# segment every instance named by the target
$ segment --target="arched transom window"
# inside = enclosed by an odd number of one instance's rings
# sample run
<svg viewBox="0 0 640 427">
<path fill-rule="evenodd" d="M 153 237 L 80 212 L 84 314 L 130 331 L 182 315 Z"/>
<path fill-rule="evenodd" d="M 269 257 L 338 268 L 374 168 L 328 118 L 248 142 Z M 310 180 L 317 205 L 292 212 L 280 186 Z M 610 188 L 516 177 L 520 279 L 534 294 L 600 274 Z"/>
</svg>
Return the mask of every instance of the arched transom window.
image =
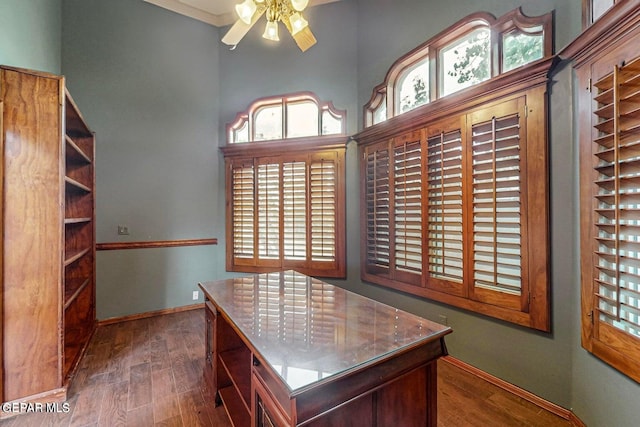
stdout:
<svg viewBox="0 0 640 427">
<path fill-rule="evenodd" d="M 307 92 L 261 99 L 254 102 L 247 111 L 238 115 L 232 124 L 228 125 L 228 144 L 235 144 L 253 142 L 345 134 L 344 112 L 334 108 L 330 102 L 320 102 L 314 94 Z"/>
<path fill-rule="evenodd" d="M 476 13 L 460 21 L 399 59 L 392 65 L 383 83 L 374 89 L 371 99 L 364 107 L 364 127 L 371 126 L 434 101 L 454 94 L 505 73 L 511 72 L 527 64 L 546 58 L 552 54 L 552 13 L 537 17 L 527 17 L 518 9 L 498 19 L 487 13 Z"/>
</svg>

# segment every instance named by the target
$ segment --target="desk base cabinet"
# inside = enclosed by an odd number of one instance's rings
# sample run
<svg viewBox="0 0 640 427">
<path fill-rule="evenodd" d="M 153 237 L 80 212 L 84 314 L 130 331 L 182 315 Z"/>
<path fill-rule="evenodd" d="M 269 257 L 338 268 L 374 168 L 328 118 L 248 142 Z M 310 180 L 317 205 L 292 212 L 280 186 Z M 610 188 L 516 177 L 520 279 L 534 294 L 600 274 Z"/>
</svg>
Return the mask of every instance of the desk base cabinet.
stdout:
<svg viewBox="0 0 640 427">
<path fill-rule="evenodd" d="M 278 372 L 268 363 L 226 313 L 207 297 L 206 306 L 206 337 L 207 359 L 204 372 L 205 381 L 213 404 L 223 404 L 233 425 L 237 427 L 286 427 L 301 426 L 316 427 L 365 426 L 412 427 L 437 426 L 436 395 L 437 359 L 446 353 L 443 337 L 416 345 L 391 355 L 385 355 L 347 371 L 328 376 L 306 386 L 292 391 L 287 387 Z"/>
</svg>

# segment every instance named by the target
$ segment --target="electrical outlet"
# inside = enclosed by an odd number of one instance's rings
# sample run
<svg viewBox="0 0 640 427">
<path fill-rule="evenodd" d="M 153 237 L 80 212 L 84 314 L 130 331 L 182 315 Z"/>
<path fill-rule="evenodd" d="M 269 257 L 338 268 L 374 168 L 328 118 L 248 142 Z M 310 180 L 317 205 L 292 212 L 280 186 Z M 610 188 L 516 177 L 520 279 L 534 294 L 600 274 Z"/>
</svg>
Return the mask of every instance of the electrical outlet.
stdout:
<svg viewBox="0 0 640 427">
<path fill-rule="evenodd" d="M 192 298 L 194 300 L 198 300 L 199 298 L 199 291 L 195 290 L 197 291 L 193 291 Z"/>
<path fill-rule="evenodd" d="M 438 323 L 439 323 L 445 326 L 448 326 L 448 320 L 447 316 L 443 315 L 438 315 Z"/>
<path fill-rule="evenodd" d="M 128 226 L 122 225 L 118 225 L 117 228 L 117 234 L 120 235 L 129 235 L 129 231 Z"/>
</svg>

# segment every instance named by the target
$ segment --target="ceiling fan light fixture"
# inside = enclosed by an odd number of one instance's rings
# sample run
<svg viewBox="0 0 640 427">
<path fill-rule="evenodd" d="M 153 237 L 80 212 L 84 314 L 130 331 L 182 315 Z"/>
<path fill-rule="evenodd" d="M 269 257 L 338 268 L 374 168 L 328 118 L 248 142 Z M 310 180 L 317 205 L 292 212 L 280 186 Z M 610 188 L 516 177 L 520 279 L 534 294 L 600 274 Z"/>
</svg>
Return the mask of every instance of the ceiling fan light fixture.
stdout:
<svg viewBox="0 0 640 427">
<path fill-rule="evenodd" d="M 263 35 L 264 39 L 279 42 L 279 21 L 285 26 L 303 53 L 318 42 L 310 29 L 308 21 L 302 16 L 301 11 L 309 5 L 309 0 L 240 0 L 235 9 L 239 18 L 223 37 L 222 42 L 234 48 L 264 14 L 267 21 Z"/>
<path fill-rule="evenodd" d="M 290 17 L 291 30 L 291 34 L 294 35 L 301 31 L 303 29 L 308 26 L 308 21 L 298 12 L 294 12 Z"/>
<path fill-rule="evenodd" d="M 291 0 L 291 4 L 294 9 L 299 12 L 303 11 L 305 9 L 309 2 L 309 0 Z"/>
<path fill-rule="evenodd" d="M 253 0 L 245 0 L 245 1 L 235 6 L 236 11 L 240 19 L 247 24 L 251 24 L 252 17 L 256 11 L 257 7 Z"/>
<path fill-rule="evenodd" d="M 275 41 L 279 41 L 278 28 L 277 22 L 275 21 L 267 21 L 264 33 L 262 37 L 268 40 Z"/>
</svg>

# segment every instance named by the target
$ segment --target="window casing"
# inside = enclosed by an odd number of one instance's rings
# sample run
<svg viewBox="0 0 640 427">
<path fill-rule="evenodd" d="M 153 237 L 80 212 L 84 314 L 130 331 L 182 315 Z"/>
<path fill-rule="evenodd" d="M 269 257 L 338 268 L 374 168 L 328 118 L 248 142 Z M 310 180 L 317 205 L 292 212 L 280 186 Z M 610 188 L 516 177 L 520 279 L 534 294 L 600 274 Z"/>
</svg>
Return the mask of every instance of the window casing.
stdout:
<svg viewBox="0 0 640 427">
<path fill-rule="evenodd" d="M 450 97 L 464 90 L 533 62 L 539 61 L 552 55 L 553 43 L 552 31 L 553 17 L 551 13 L 538 17 L 527 17 L 518 8 L 498 19 L 487 13 L 478 13 L 470 15 L 416 48 L 396 61 L 389 70 L 384 82 L 374 89 L 371 99 L 364 107 L 364 126 L 369 127 L 393 117 L 409 112 L 418 107 L 445 97 Z M 416 84 L 407 86 L 407 80 Z"/>
<path fill-rule="evenodd" d="M 549 331 L 549 263 L 547 111 L 547 76 L 554 59 L 548 54 L 542 59 L 513 68 L 511 72 L 499 74 L 464 90 L 464 94 L 435 99 L 404 114 L 388 117 L 383 126 L 371 126 L 354 136 L 360 146 L 362 186 L 361 192 L 362 220 L 361 276 L 363 280 L 438 301 L 539 330 Z M 472 32 L 459 25 L 441 46 L 470 45 L 487 37 L 482 31 Z M 531 36 L 537 36 L 541 24 L 533 18 L 527 18 Z M 381 100 L 392 96 L 392 87 L 379 93 L 374 108 L 380 108 Z M 501 21 L 501 33 L 512 34 L 513 28 Z M 552 35 L 547 28 L 543 45 Z"/>
<path fill-rule="evenodd" d="M 227 197 L 227 271 L 266 272 L 288 269 L 293 269 L 306 274 L 325 277 L 345 277 L 345 215 L 344 162 L 346 137 L 344 133 L 344 112 L 317 101 L 314 97 L 306 93 L 257 101 L 229 127 L 229 136 L 241 142 L 221 148 L 225 156 Z M 280 139 L 270 140 L 269 135 L 277 134 L 279 128 L 291 136 L 292 140 Z M 333 133 L 340 129 L 340 135 L 322 135 L 321 122 Z M 246 129 L 252 127 L 253 140 L 244 138 Z M 311 126 L 300 126 L 302 120 Z"/>
</svg>

